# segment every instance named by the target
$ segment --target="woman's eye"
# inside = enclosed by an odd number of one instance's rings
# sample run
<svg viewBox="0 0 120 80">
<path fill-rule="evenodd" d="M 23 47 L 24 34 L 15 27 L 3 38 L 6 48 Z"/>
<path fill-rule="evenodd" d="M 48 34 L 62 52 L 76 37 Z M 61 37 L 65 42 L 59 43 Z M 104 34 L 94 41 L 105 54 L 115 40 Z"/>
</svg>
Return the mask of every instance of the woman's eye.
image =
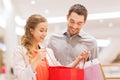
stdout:
<svg viewBox="0 0 120 80">
<path fill-rule="evenodd" d="M 40 32 L 43 32 L 45 30 L 40 30 Z"/>
<path fill-rule="evenodd" d="M 40 32 L 47 32 L 47 30 L 40 30 Z"/>
</svg>

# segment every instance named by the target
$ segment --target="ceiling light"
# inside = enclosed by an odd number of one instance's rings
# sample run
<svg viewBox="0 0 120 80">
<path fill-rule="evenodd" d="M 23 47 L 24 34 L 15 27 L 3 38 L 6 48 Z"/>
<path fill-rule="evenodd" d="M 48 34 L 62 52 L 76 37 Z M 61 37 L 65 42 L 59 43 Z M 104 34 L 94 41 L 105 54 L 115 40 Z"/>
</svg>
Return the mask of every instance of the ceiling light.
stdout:
<svg viewBox="0 0 120 80">
<path fill-rule="evenodd" d="M 88 15 L 88 19 L 86 20 L 96 20 L 107 19 L 116 18 L 120 18 L 120 12 L 111 12 L 109 13 L 104 13 L 90 14 Z M 66 17 L 60 16 L 62 17 L 55 17 L 47 18 L 49 24 L 50 23 L 59 23 L 66 22 Z M 23 20 L 20 16 L 16 16 L 15 19 L 16 23 L 19 25 L 24 26 L 25 24 L 25 20 Z"/>
<path fill-rule="evenodd" d="M 2 51 L 6 51 L 6 48 L 5 44 L 0 42 L 0 48 Z"/>
<path fill-rule="evenodd" d="M 120 18 L 120 12 L 112 12 L 108 13 L 99 13 L 93 14 L 89 14 L 87 20 L 96 20 L 107 19 L 116 18 Z M 53 17 L 51 18 L 47 18 L 49 23 L 57 23 L 66 22 L 66 18 L 64 17 Z"/>
<path fill-rule="evenodd" d="M 66 18 L 64 17 L 53 17 L 55 18 L 51 17 L 53 18 L 47 18 L 49 24 L 50 23 L 59 23 L 66 22 Z"/>
<path fill-rule="evenodd" d="M 108 13 L 101 13 L 89 14 L 88 16 L 88 20 L 93 20 L 106 19 L 116 18 L 120 18 L 120 12 L 112 12 Z"/>
<path fill-rule="evenodd" d="M 0 27 L 5 28 L 6 24 L 4 18 L 1 18 L 0 16 Z"/>
<path fill-rule="evenodd" d="M 23 19 L 19 16 L 15 16 L 15 20 L 16 24 L 23 27 L 24 26 L 26 22 L 24 21 L 27 21 Z"/>
<path fill-rule="evenodd" d="M 46 14 L 50 13 L 49 12 L 49 10 L 47 9 L 43 12 Z"/>
<path fill-rule="evenodd" d="M 33 0 L 31 2 L 31 4 L 35 4 L 36 2 L 37 1 Z"/>
<path fill-rule="evenodd" d="M 24 29 L 20 27 L 16 27 L 16 34 L 22 36 L 24 33 Z"/>
<path fill-rule="evenodd" d="M 109 23 L 108 26 L 109 27 L 113 27 L 113 23 Z"/>
</svg>

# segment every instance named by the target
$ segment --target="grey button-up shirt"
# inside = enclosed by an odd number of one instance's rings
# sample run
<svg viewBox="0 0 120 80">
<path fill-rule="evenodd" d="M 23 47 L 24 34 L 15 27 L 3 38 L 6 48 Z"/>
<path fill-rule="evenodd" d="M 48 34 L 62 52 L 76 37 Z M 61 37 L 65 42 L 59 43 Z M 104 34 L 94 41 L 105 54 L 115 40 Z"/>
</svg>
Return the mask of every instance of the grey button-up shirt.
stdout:
<svg viewBox="0 0 120 80">
<path fill-rule="evenodd" d="M 80 33 L 75 35 L 71 37 L 70 36 L 68 32 L 64 32 L 55 34 L 51 36 L 48 43 L 48 47 L 52 49 L 57 60 L 63 65 L 65 65 L 65 66 L 70 64 L 76 59 L 79 54 L 85 50 L 89 50 L 90 51 L 90 55 L 89 59 L 92 59 L 97 57 L 97 46 L 96 39 L 93 37 L 87 34 L 83 31 L 80 31 Z"/>
</svg>

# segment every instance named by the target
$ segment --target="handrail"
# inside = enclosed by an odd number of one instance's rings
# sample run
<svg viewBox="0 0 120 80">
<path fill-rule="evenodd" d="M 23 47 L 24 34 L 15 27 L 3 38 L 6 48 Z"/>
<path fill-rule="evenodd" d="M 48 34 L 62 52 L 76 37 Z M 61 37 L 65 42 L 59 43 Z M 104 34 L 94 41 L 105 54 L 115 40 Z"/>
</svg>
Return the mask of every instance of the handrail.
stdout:
<svg viewBox="0 0 120 80">
<path fill-rule="evenodd" d="M 120 66 L 120 63 L 110 63 L 106 64 L 101 64 L 103 67 L 108 66 Z"/>
</svg>

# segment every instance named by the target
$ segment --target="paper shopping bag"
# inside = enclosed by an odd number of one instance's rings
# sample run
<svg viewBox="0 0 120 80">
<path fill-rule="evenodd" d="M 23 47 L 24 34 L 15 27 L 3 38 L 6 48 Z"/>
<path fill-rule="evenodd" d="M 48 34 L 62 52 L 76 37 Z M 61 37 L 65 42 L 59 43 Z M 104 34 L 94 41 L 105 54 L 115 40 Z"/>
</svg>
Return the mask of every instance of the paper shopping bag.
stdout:
<svg viewBox="0 0 120 80">
<path fill-rule="evenodd" d="M 106 80 L 105 77 L 105 76 L 100 63 L 96 63 L 96 61 L 94 64 L 94 61 L 89 61 L 89 65 L 90 63 L 91 65 L 85 68 L 84 71 L 84 76 L 85 80 Z"/>
<path fill-rule="evenodd" d="M 106 80 L 106 79 L 103 69 L 101 63 L 100 65 L 101 71 L 103 75 L 104 80 Z"/>
<path fill-rule="evenodd" d="M 50 66 L 49 69 L 49 80 L 84 80 L 84 69 L 74 68 L 67 67 L 61 66 Z"/>
</svg>

